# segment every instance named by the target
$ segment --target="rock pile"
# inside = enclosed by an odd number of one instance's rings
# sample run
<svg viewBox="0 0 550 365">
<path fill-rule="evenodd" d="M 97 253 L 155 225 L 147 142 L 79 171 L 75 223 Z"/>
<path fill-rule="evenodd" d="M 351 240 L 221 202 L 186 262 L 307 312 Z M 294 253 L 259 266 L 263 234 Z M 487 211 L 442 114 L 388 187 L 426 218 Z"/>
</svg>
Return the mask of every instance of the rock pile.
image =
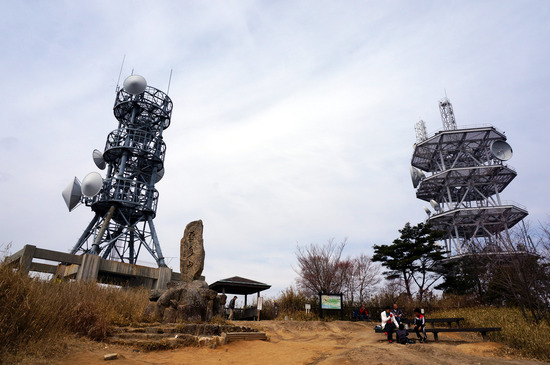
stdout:
<svg viewBox="0 0 550 365">
<path fill-rule="evenodd" d="M 213 316 L 223 313 L 226 297 L 225 295 L 218 295 L 216 291 L 209 289 L 206 281 L 196 280 L 191 282 L 182 282 L 170 285 L 171 287 L 165 291 L 159 290 L 152 290 L 149 297 L 150 302 L 144 313 L 144 317 L 150 321 L 158 321 L 163 323 L 186 322 L 193 322 L 210 321 Z"/>
</svg>

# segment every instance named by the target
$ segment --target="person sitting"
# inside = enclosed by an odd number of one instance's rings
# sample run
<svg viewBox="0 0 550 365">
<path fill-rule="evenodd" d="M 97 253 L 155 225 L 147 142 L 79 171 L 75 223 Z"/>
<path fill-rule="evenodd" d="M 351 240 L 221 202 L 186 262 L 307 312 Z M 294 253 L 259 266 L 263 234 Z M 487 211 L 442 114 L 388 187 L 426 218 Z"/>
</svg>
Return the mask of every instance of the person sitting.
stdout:
<svg viewBox="0 0 550 365">
<path fill-rule="evenodd" d="M 408 344 L 409 342 L 407 335 L 408 337 L 409 333 L 407 329 L 406 330 L 403 323 L 401 323 L 400 325 L 399 323 L 399 328 L 396 332 L 396 341 L 400 344 Z"/>
<path fill-rule="evenodd" d="M 401 323 L 404 315 L 403 311 L 399 308 L 397 302 L 394 302 L 392 312 L 395 317 L 397 322 L 400 323 Z"/>
<path fill-rule="evenodd" d="M 369 322 L 369 318 L 367 310 L 364 305 L 361 305 L 360 309 L 359 307 L 359 317 L 358 315 L 359 320 L 364 321 L 365 319 L 368 323 Z"/>
<path fill-rule="evenodd" d="M 354 320 L 359 320 L 359 308 L 354 308 L 353 311 L 353 316 Z"/>
<path fill-rule="evenodd" d="M 387 337 L 388 342 L 391 343 L 393 342 L 393 333 L 396 328 L 398 328 L 398 324 L 394 316 L 391 312 L 391 307 L 387 305 L 386 310 L 381 313 L 381 325 L 384 330 Z"/>
<path fill-rule="evenodd" d="M 425 328 L 425 318 L 420 309 L 415 307 L 414 311 L 415 315 L 414 322 L 414 331 L 419 339 L 420 342 L 423 342 L 427 340 L 427 338 Z M 422 337 L 421 335 L 420 333 L 422 333 Z"/>
</svg>

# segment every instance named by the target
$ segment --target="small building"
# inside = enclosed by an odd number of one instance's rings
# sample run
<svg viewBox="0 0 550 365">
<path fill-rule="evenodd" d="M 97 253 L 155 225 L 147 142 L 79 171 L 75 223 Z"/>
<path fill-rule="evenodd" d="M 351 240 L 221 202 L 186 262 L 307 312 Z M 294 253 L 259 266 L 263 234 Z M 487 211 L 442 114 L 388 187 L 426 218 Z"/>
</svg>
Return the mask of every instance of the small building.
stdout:
<svg viewBox="0 0 550 365">
<path fill-rule="evenodd" d="M 209 285 L 209 288 L 219 293 L 225 294 L 244 295 L 245 297 L 244 306 L 244 310 L 235 312 L 238 319 L 243 319 L 257 318 L 257 308 L 247 308 L 247 296 L 251 294 L 257 293 L 257 297 L 260 297 L 260 292 L 268 289 L 272 286 L 270 285 L 245 278 L 237 276 L 220 280 Z"/>
</svg>

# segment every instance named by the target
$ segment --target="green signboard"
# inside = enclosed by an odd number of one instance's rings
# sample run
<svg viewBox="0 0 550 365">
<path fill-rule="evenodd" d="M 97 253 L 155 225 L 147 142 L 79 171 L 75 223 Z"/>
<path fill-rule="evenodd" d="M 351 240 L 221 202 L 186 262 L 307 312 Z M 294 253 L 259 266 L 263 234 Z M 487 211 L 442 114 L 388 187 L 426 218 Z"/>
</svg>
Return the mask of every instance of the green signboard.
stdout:
<svg viewBox="0 0 550 365">
<path fill-rule="evenodd" d="M 339 295 L 328 295 L 322 294 L 321 297 L 321 309 L 332 309 L 341 310 L 342 308 L 341 296 Z"/>
</svg>

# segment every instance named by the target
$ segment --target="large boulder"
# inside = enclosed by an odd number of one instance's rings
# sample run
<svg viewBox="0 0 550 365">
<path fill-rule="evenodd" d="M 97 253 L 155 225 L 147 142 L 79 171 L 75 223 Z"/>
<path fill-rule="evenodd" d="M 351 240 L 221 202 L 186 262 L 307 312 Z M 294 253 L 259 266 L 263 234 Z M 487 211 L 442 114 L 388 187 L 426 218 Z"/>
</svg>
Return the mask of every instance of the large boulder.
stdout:
<svg viewBox="0 0 550 365">
<path fill-rule="evenodd" d="M 225 302 L 225 295 L 218 296 L 216 291 L 209 289 L 207 283 L 201 280 L 197 280 L 190 282 L 181 282 L 168 289 L 155 301 L 151 301 L 144 314 L 146 318 L 166 323 L 183 321 L 188 322 L 210 321 L 213 316 L 222 313 Z"/>
<path fill-rule="evenodd" d="M 191 222 L 186 226 L 183 237 L 180 242 L 180 262 L 181 282 L 189 282 L 200 279 L 204 268 L 205 251 L 203 241 L 203 224 L 201 220 Z"/>
</svg>

